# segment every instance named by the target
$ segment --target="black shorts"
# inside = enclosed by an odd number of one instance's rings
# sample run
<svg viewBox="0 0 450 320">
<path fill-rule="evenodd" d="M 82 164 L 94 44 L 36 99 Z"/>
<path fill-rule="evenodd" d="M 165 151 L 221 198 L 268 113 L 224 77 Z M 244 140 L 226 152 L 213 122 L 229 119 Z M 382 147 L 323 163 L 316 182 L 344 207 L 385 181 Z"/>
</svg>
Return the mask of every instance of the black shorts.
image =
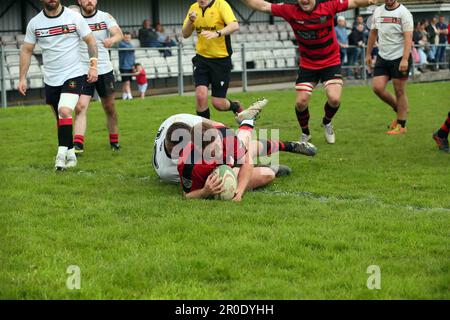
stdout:
<svg viewBox="0 0 450 320">
<path fill-rule="evenodd" d="M 97 82 L 91 83 L 85 82 L 82 89 L 81 94 L 93 97 L 96 89 L 100 97 L 104 98 L 110 96 L 114 94 L 115 86 L 114 88 L 115 80 L 113 72 L 114 71 L 104 74 L 98 76 Z"/>
<path fill-rule="evenodd" d="M 86 81 L 86 75 L 77 77 L 66 80 L 62 86 L 50 86 L 45 83 L 45 89 L 46 103 L 52 106 L 57 115 L 58 113 L 58 106 L 61 94 L 64 93 L 68 93 L 80 95 L 84 84 Z"/>
<path fill-rule="evenodd" d="M 410 56 L 408 60 L 408 70 L 405 72 L 400 72 L 399 67 L 402 57 L 398 59 L 394 60 L 386 60 L 382 58 L 382 57 L 378 55 L 374 70 L 374 77 L 381 76 L 387 76 L 391 79 L 408 79 L 410 70 L 412 66 L 412 57 Z"/>
<path fill-rule="evenodd" d="M 324 83 L 325 82 L 334 79 L 343 79 L 341 65 L 336 65 L 334 66 L 328 67 L 321 69 L 316 70 L 308 69 L 300 67 L 298 73 L 298 77 L 296 82 L 297 84 L 302 83 L 312 83 L 316 84 L 320 82 Z"/>
<path fill-rule="evenodd" d="M 196 55 L 192 60 L 194 67 L 194 76 L 195 86 L 205 86 L 209 87 L 209 84 L 211 84 L 212 97 L 225 98 L 226 96 L 229 85 L 232 66 L 231 57 L 211 59 Z"/>
<path fill-rule="evenodd" d="M 132 76 L 128 75 L 129 76 L 125 75 L 126 76 L 122 75 L 121 75 L 122 81 L 123 82 L 132 81 Z M 120 73 L 123 74 L 129 74 L 133 73 L 133 70 L 131 69 L 120 69 Z"/>
</svg>

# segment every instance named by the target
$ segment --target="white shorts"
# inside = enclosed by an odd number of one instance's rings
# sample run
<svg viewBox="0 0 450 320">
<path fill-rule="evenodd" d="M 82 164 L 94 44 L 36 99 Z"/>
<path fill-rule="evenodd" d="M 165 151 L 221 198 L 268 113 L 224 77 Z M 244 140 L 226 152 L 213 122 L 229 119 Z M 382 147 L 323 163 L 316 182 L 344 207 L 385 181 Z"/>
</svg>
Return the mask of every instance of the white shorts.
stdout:
<svg viewBox="0 0 450 320">
<path fill-rule="evenodd" d="M 139 85 L 138 83 L 138 89 L 140 93 L 145 93 L 147 90 L 148 84 L 146 83 L 147 84 Z"/>
</svg>

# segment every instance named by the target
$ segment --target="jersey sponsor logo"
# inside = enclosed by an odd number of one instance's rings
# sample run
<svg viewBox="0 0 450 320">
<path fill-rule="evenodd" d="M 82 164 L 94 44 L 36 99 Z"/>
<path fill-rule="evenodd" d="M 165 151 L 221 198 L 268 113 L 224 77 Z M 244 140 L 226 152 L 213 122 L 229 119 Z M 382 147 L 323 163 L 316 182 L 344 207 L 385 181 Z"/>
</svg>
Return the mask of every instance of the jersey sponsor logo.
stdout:
<svg viewBox="0 0 450 320">
<path fill-rule="evenodd" d="M 40 31 L 36 31 L 36 35 L 37 37 L 41 37 L 50 35 L 49 30 L 38 30 Z"/>
<path fill-rule="evenodd" d="M 328 28 L 324 28 L 316 30 L 309 30 L 305 31 L 299 30 L 295 30 L 295 32 L 301 39 L 308 40 L 316 40 L 324 38 L 330 35 L 331 31 L 331 27 L 326 27 Z"/>
<path fill-rule="evenodd" d="M 402 20 L 401 18 L 393 17 L 380 17 L 380 22 L 383 23 L 388 23 L 397 24 L 401 25 L 402 24 Z"/>
<path fill-rule="evenodd" d="M 203 31 L 215 31 L 217 30 L 217 26 L 209 27 L 211 26 L 201 26 L 196 28 L 196 32 L 199 34 Z"/>
<path fill-rule="evenodd" d="M 320 16 L 322 17 L 312 19 L 298 20 L 294 20 L 292 21 L 298 24 L 305 25 L 307 25 L 325 24 L 333 18 L 332 16 Z"/>
<path fill-rule="evenodd" d="M 40 38 L 54 36 L 68 34 L 76 32 L 77 29 L 75 24 L 68 24 L 66 25 L 56 26 L 48 28 L 44 28 L 36 29 L 35 32 L 36 37 Z"/>
<path fill-rule="evenodd" d="M 97 23 L 89 24 L 89 26 L 92 32 L 93 31 L 97 31 L 106 30 L 107 28 L 107 26 L 105 22 L 99 22 L 101 23 Z"/>
</svg>

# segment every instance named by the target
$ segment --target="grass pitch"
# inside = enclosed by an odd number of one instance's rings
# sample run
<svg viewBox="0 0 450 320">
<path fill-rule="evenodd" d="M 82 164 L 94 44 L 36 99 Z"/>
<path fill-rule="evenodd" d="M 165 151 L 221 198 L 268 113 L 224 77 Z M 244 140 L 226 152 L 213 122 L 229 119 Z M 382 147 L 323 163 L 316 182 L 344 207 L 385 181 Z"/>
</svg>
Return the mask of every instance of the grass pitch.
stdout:
<svg viewBox="0 0 450 320">
<path fill-rule="evenodd" d="M 242 203 L 182 199 L 179 187 L 160 182 L 151 166 L 153 140 L 159 124 L 171 114 L 194 111 L 194 97 L 153 97 L 144 101 L 118 102 L 122 151 L 116 154 L 109 150 L 104 115 L 98 102 L 90 105 L 85 152 L 76 169 L 58 175 L 53 170 L 56 141 L 55 123 L 49 107 L 43 106 L 0 110 L 0 298 L 15 299 L 291 299 L 409 299 L 426 298 L 449 299 L 450 155 L 438 151 L 430 135 L 442 124 L 449 109 L 450 83 L 408 85 L 410 108 L 407 136 L 392 137 L 384 133 L 392 118 L 391 110 L 376 98 L 368 87 L 345 87 L 342 106 L 334 121 L 337 137 L 336 145 L 326 145 L 320 123 L 323 114 L 324 92 L 317 89 L 310 106 L 313 141 L 319 148 L 318 155 L 312 158 L 289 154 L 281 154 L 281 162 L 295 170 L 290 177 L 282 178 L 264 189 L 247 193 Z M 271 101 L 256 125 L 260 128 L 279 128 L 283 139 L 298 139 L 299 131 L 293 108 L 295 91 L 231 94 L 246 104 L 263 95 Z M 66 286 L 68 265 L 78 265 L 81 270 L 81 290 L 68 290 Z M 369 275 L 365 272 L 371 264 L 381 268 L 381 290 L 369 290 L 366 285 Z M 232 114 L 212 111 L 213 118 L 234 126 Z"/>
</svg>

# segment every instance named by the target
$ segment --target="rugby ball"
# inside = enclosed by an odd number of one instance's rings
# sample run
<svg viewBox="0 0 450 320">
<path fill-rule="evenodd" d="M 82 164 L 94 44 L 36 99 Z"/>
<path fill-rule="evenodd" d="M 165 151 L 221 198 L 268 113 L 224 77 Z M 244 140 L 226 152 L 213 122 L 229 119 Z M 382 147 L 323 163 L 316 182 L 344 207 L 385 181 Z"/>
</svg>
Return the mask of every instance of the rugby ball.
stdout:
<svg viewBox="0 0 450 320">
<path fill-rule="evenodd" d="M 222 178 L 224 185 L 224 189 L 226 190 L 220 194 L 214 196 L 214 199 L 221 200 L 229 200 L 233 199 L 237 189 L 237 177 L 233 169 L 226 165 L 222 165 L 218 167 L 211 173 L 214 175 L 218 175 Z"/>
</svg>

